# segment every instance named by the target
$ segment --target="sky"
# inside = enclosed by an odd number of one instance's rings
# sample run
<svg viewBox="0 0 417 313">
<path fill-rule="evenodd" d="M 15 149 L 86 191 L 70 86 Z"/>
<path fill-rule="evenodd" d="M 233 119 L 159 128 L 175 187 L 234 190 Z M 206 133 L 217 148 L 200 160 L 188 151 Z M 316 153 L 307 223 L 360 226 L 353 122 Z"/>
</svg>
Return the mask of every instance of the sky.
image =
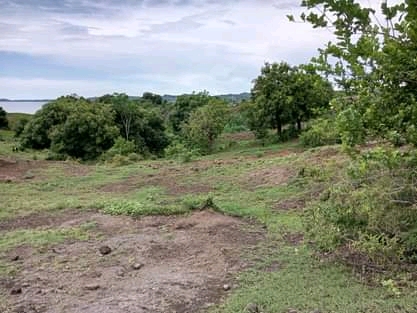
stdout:
<svg viewBox="0 0 417 313">
<path fill-rule="evenodd" d="M 308 24 L 289 22 L 285 15 L 290 14 L 298 15 L 301 11 L 299 0 L 0 0 L 0 98 L 19 99 L 50 99 L 73 93 L 87 97 L 116 92 L 124 92 L 130 95 L 140 95 L 146 91 L 162 94 L 179 94 L 205 90 L 215 94 L 248 92 L 264 63 L 285 61 L 295 65 L 308 62 L 331 37 L 329 31 L 314 29 Z"/>
</svg>

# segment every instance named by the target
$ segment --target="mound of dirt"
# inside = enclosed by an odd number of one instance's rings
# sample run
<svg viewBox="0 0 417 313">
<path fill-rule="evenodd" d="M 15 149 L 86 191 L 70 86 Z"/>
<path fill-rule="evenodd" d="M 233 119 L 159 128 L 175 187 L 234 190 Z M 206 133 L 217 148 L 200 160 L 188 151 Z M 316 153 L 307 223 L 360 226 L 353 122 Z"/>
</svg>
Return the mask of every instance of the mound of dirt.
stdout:
<svg viewBox="0 0 417 313">
<path fill-rule="evenodd" d="M 7 258 L 18 254 L 19 258 L 13 263 L 21 269 L 16 277 L 8 279 L 6 284 L 0 283 L 0 298 L 7 299 L 6 307 L 0 307 L 1 312 L 72 312 L 100 312 L 104 313 L 129 312 L 175 312 L 179 313 L 198 312 L 218 302 L 228 291 L 223 287 L 227 285 L 233 287 L 233 276 L 249 265 L 240 257 L 245 249 L 252 249 L 265 235 L 260 227 L 241 220 L 209 211 L 200 211 L 189 216 L 173 217 L 145 217 L 139 220 L 123 217 L 114 217 L 95 213 L 86 215 L 86 220 L 96 222 L 98 232 L 102 233 L 101 239 L 57 245 L 48 251 L 37 252 L 30 248 L 21 247 L 0 257 Z M 103 244 L 111 248 L 111 253 L 103 255 L 98 251 Z M 71 220 L 63 221 L 57 219 L 57 227 L 74 224 Z M 10 295 L 11 291 L 20 288 L 21 292 Z M 85 223 L 77 215 L 77 223 Z"/>
</svg>

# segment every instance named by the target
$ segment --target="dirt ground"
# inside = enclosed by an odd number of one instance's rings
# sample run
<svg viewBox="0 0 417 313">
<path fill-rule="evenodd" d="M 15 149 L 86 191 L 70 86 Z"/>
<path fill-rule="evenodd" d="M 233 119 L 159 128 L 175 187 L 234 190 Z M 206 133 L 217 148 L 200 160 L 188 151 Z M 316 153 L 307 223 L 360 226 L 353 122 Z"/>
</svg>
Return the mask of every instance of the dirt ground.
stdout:
<svg viewBox="0 0 417 313">
<path fill-rule="evenodd" d="M 7 279 L 0 279 L 0 299 L 6 299 L 6 303 L 0 303 L 0 312 L 51 313 L 78 313 L 155 312 L 174 313 L 199 312 L 217 303 L 235 287 L 235 275 L 249 265 L 242 256 L 246 249 L 252 249 L 265 235 L 260 227 L 248 222 L 206 210 L 196 212 L 188 216 L 170 217 L 145 217 L 138 220 L 127 217 L 113 217 L 94 212 L 84 212 L 64 211 L 60 217 L 33 215 L 18 223 L 9 219 L 12 228 L 51 227 L 58 228 L 73 227 L 88 222 L 95 222 L 97 228 L 92 231 L 101 235 L 87 241 L 71 241 L 44 249 L 35 249 L 28 247 L 19 247 L 0 256 L 1 261 L 12 262 L 19 270 L 17 276 Z M 102 256 L 99 249 L 107 245 L 112 251 Z M 1 225 L 0 233 L 11 228 L 5 225 Z"/>
</svg>

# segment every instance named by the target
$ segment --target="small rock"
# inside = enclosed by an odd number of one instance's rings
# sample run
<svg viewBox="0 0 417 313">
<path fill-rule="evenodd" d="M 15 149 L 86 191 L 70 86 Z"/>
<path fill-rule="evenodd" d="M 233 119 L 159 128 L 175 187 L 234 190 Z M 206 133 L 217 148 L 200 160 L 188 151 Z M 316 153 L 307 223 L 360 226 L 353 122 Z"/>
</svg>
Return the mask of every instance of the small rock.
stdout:
<svg viewBox="0 0 417 313">
<path fill-rule="evenodd" d="M 251 303 L 249 303 L 245 308 L 245 312 L 252 313 L 257 313 L 259 312 L 259 308 L 257 304 Z"/>
<path fill-rule="evenodd" d="M 294 309 L 290 308 L 291 309 L 288 309 L 287 313 L 298 313 L 298 311 Z"/>
<path fill-rule="evenodd" d="M 22 293 L 22 288 L 20 287 L 15 287 L 11 289 L 10 292 L 11 295 L 17 295 Z"/>
<path fill-rule="evenodd" d="M 134 270 L 138 270 L 142 268 L 144 265 L 145 264 L 140 263 L 136 263 L 132 265 L 132 267 Z"/>
<path fill-rule="evenodd" d="M 118 269 L 116 272 L 116 274 L 117 276 L 122 277 L 125 275 L 125 271 L 122 269 Z"/>
<path fill-rule="evenodd" d="M 84 289 L 92 291 L 97 290 L 100 288 L 100 285 L 96 284 L 89 284 L 85 286 Z"/>
<path fill-rule="evenodd" d="M 14 256 L 11 258 L 11 261 L 18 261 L 20 258 L 20 256 L 18 255 Z"/>
<path fill-rule="evenodd" d="M 317 309 L 314 310 L 309 313 L 322 313 L 321 310 Z"/>
<path fill-rule="evenodd" d="M 99 249 L 100 254 L 102 255 L 106 255 L 111 253 L 112 251 L 112 250 L 109 246 L 105 245 L 103 247 L 102 245 Z"/>
<path fill-rule="evenodd" d="M 21 285 L 23 289 L 24 288 L 30 287 L 30 284 L 26 282 L 27 283 L 24 283 Z"/>
<path fill-rule="evenodd" d="M 226 284 L 223 285 L 223 290 L 225 291 L 229 291 L 231 289 L 230 285 Z"/>
</svg>

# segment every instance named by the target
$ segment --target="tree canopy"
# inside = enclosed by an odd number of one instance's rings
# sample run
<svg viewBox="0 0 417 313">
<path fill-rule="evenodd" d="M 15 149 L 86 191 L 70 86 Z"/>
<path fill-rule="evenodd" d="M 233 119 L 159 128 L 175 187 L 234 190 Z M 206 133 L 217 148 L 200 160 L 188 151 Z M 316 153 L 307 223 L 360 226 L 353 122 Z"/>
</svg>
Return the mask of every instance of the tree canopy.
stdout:
<svg viewBox="0 0 417 313">
<path fill-rule="evenodd" d="M 334 78 L 335 82 L 342 88 L 346 97 L 337 102 L 337 110 L 344 116 L 355 116 L 360 117 L 366 135 L 379 136 L 397 141 L 410 142 L 417 146 L 417 112 L 416 107 L 417 83 L 417 8 L 414 1 L 401 1 L 389 6 L 387 1 L 382 2 L 379 9 L 361 4 L 355 1 L 308 0 L 302 2 L 306 10 L 301 16 L 302 20 L 310 23 L 317 28 L 326 28 L 332 30 L 337 40 L 327 44 L 324 48 L 320 49 L 320 55 L 312 60 L 325 75 Z"/>
<path fill-rule="evenodd" d="M 285 62 L 279 63 L 265 63 L 261 70 L 261 74 L 253 81 L 254 85 L 251 92 L 253 105 L 248 107 L 251 111 L 248 117 L 253 120 L 251 124 L 252 129 L 258 134 L 266 134 L 262 129 L 269 128 L 273 128 L 277 130 L 278 136 L 281 136 L 284 125 L 288 124 L 297 125 L 300 131 L 302 122 L 307 120 L 313 116 L 315 110 L 327 106 L 332 96 L 332 87 L 330 83 L 314 72 L 314 70 L 306 66 L 292 66 Z"/>
</svg>

